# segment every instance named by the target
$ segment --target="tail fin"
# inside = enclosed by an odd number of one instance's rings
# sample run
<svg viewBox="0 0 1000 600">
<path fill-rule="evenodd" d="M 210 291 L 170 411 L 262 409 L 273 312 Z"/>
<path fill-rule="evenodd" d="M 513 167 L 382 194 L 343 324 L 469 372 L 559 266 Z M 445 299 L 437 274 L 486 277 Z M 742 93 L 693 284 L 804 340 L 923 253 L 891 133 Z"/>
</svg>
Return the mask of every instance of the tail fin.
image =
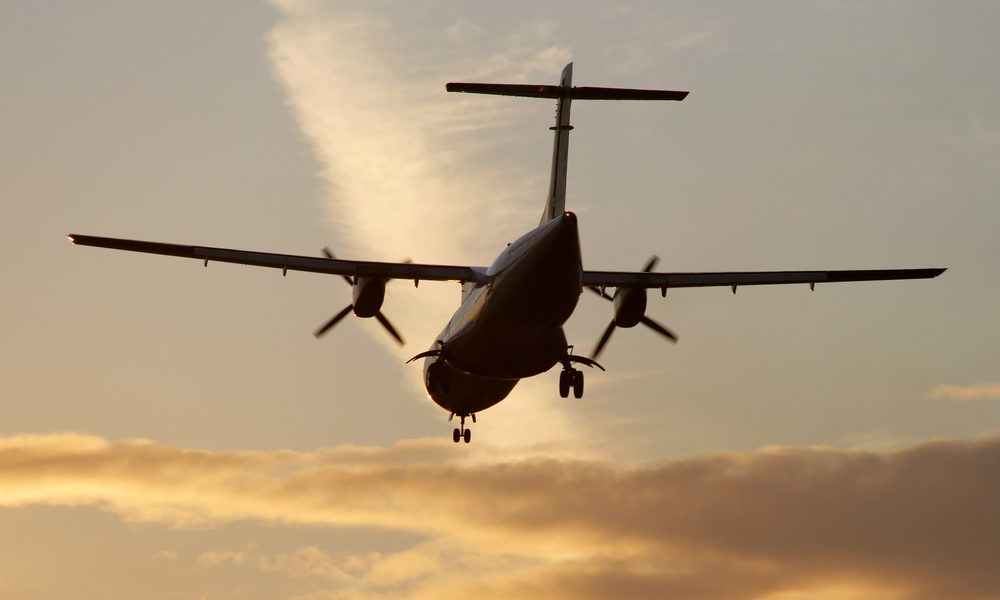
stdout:
<svg viewBox="0 0 1000 600">
<path fill-rule="evenodd" d="M 554 139 L 551 177 L 547 200 L 540 224 L 555 218 L 565 212 L 565 199 L 567 172 L 569 132 L 574 128 L 570 124 L 570 108 L 572 99 L 588 100 L 682 100 L 688 95 L 687 91 L 646 90 L 636 89 L 591 87 L 572 87 L 572 62 L 563 69 L 559 85 L 486 84 L 482 83 L 446 83 L 446 91 L 556 99 L 557 105 L 555 126 L 551 128 L 555 132 Z"/>
</svg>

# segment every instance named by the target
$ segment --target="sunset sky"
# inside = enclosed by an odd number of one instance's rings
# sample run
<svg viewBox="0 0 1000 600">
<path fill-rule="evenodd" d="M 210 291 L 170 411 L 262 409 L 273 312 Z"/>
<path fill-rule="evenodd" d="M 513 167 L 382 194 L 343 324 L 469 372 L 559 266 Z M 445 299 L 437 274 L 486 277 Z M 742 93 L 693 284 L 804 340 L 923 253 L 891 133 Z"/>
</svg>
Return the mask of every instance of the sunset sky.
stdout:
<svg viewBox="0 0 1000 600">
<path fill-rule="evenodd" d="M 541 3 L 353 2 L 314 0 L 60 3 L 13 1 L 0 8 L 2 273 L 0 362 L 0 598 L 299 599 L 697 598 L 711 600 L 982 600 L 1000 597 L 1000 134 L 1000 8 L 992 2 Z M 447 413 L 428 400 L 411 357 L 427 348 L 459 302 L 454 283 L 392 283 L 383 309 L 408 341 L 400 349 L 375 322 L 348 318 L 319 342 L 310 333 L 351 299 L 342 279 L 73 246 L 64 236 L 75 233 L 311 255 L 328 246 L 344 258 L 483 265 L 538 220 L 549 182 L 551 101 L 446 94 L 445 81 L 552 83 L 572 60 L 575 85 L 691 90 L 683 103 L 574 102 L 567 207 L 579 216 L 585 269 L 637 270 L 654 253 L 665 271 L 949 267 L 935 280 L 726 289 L 680 289 L 650 296 L 648 315 L 678 332 L 676 346 L 643 328 L 617 331 L 601 358 L 608 373 L 588 372 L 584 399 L 559 399 L 556 370 L 522 382 L 505 402 L 480 414 L 472 445 L 452 445 Z M 587 355 L 611 317 L 608 304 L 587 293 L 566 328 L 569 341 Z"/>
</svg>

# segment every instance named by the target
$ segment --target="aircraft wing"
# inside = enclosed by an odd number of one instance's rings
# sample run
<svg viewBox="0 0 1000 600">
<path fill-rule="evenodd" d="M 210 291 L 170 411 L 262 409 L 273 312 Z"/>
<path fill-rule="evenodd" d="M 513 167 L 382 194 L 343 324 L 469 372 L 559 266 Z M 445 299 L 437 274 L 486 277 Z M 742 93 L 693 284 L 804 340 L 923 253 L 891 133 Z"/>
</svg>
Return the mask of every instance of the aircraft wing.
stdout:
<svg viewBox="0 0 1000 600">
<path fill-rule="evenodd" d="M 208 261 L 232 263 L 289 270 L 338 275 L 380 277 L 386 279 L 435 280 L 442 281 L 471 281 L 482 282 L 486 280 L 486 269 L 477 267 L 362 261 L 259 252 L 231 249 L 142 241 L 115 238 L 70 234 L 69 239 L 75 244 L 113 249 L 173 256 L 202 260 L 207 267 Z"/>
<path fill-rule="evenodd" d="M 806 283 L 813 287 L 815 283 L 933 278 L 944 272 L 944 268 L 916 269 L 846 270 L 812 271 L 713 272 L 693 273 L 622 272 L 616 271 L 583 271 L 583 285 L 594 287 L 626 287 L 659 288 L 663 290 L 670 288 L 719 286 L 735 288 L 740 286 Z"/>
</svg>

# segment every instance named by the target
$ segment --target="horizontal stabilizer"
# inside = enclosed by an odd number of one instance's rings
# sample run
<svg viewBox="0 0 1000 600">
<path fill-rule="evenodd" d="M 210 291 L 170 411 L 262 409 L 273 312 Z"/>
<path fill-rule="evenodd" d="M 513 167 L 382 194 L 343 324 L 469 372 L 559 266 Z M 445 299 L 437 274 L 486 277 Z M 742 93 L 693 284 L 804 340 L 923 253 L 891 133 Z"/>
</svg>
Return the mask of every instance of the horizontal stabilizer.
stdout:
<svg viewBox="0 0 1000 600">
<path fill-rule="evenodd" d="M 501 84 L 477 83 L 447 83 L 446 90 L 450 92 L 457 92 L 555 99 L 566 97 L 581 100 L 668 100 L 681 101 L 690 93 L 686 91 L 654 90 L 598 87 L 566 87 L 550 85 Z"/>
<path fill-rule="evenodd" d="M 662 100 L 681 101 L 688 95 L 688 91 L 677 91 L 598 87 L 573 87 L 572 82 L 573 62 L 564 67 L 558 85 L 540 85 L 454 82 L 446 83 L 446 90 L 452 92 L 552 99 L 556 100 L 556 114 L 555 125 L 551 128 L 554 132 L 552 168 L 548 195 L 540 224 L 543 224 L 564 214 L 567 176 L 569 133 L 573 128 L 570 122 L 570 109 L 573 100 Z"/>
<path fill-rule="evenodd" d="M 684 99 L 688 95 L 688 91 L 653 90 L 639 89 L 592 87 L 573 87 L 572 92 L 572 98 L 580 100 L 662 100 L 679 101 Z"/>
</svg>

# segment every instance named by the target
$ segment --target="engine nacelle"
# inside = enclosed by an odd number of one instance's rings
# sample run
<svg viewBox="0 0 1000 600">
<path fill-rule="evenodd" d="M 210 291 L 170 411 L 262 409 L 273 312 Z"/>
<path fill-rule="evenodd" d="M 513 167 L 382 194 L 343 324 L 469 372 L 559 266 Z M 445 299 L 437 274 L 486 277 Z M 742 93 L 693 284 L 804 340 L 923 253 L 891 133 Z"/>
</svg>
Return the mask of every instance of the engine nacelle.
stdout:
<svg viewBox="0 0 1000 600">
<path fill-rule="evenodd" d="M 353 311 L 356 316 L 366 318 L 375 316 L 381 309 L 382 304 L 384 300 L 386 280 L 378 277 L 357 277 L 353 285 L 352 296 Z"/>
<path fill-rule="evenodd" d="M 647 304 L 646 288 L 620 288 L 616 290 L 613 298 L 614 316 L 614 322 L 616 326 L 626 328 L 633 327 L 639 323 L 644 315 Z"/>
</svg>

